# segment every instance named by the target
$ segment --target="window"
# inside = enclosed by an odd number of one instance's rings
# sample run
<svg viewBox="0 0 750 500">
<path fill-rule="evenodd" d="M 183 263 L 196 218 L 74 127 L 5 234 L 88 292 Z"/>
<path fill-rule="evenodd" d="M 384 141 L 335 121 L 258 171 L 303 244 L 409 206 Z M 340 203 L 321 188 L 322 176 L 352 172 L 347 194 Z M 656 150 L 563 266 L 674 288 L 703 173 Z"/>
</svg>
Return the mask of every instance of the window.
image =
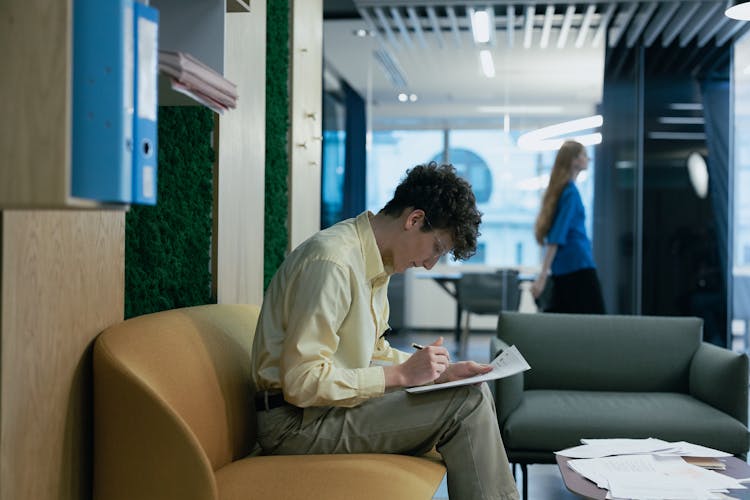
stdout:
<svg viewBox="0 0 750 500">
<path fill-rule="evenodd" d="M 534 237 L 534 224 L 557 151 L 537 152 L 525 151 L 516 147 L 517 138 L 523 131 L 507 133 L 500 129 L 480 130 L 418 131 L 387 131 L 374 133 L 368 173 L 368 209 L 378 211 L 391 197 L 395 188 L 404 175 L 406 168 L 433 160 L 441 164 L 444 158 L 455 166 L 459 174 L 472 184 L 483 218 L 477 252 L 467 263 L 499 267 L 510 266 L 538 267 L 541 262 L 541 250 Z M 586 212 L 588 236 L 592 238 L 594 171 L 594 151 L 590 149 L 588 153 L 591 159 L 589 171 L 581 173 L 577 180 Z"/>
</svg>

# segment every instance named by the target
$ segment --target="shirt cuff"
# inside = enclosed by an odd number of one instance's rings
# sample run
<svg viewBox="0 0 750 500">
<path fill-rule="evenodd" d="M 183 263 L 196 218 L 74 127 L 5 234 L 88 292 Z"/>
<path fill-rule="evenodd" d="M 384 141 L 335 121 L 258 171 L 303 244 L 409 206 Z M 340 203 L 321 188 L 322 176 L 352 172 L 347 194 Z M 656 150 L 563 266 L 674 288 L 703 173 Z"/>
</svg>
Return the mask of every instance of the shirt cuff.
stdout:
<svg viewBox="0 0 750 500">
<path fill-rule="evenodd" d="M 385 391 L 385 376 L 383 366 L 372 366 L 370 367 L 359 370 L 358 374 L 360 391 L 361 395 L 367 398 L 384 395 Z"/>
</svg>

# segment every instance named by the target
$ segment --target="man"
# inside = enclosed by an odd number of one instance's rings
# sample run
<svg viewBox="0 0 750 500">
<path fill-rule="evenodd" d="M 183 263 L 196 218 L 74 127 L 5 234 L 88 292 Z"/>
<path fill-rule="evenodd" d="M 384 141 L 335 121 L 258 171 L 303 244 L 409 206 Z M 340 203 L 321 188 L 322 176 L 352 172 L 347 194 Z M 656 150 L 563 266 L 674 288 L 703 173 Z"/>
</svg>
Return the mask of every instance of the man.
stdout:
<svg viewBox="0 0 750 500">
<path fill-rule="evenodd" d="M 430 269 L 449 250 L 459 260 L 474 254 L 481 216 L 469 184 L 455 174 L 453 166 L 432 164 L 413 167 L 398 187 L 392 200 L 376 215 L 367 212 L 318 233 L 296 248 L 279 268 L 266 293 L 253 345 L 252 368 L 257 391 L 258 439 L 265 454 L 360 453 L 395 453 L 420 455 L 436 447 L 447 465 L 449 497 L 454 500 L 517 499 L 518 495 L 499 432 L 493 401 L 486 384 L 471 385 L 410 395 L 402 387 L 460 379 L 490 371 L 491 367 L 470 361 L 451 363 L 441 339 L 410 355 L 391 348 L 382 335 L 388 330 L 388 276 L 415 266 Z"/>
</svg>

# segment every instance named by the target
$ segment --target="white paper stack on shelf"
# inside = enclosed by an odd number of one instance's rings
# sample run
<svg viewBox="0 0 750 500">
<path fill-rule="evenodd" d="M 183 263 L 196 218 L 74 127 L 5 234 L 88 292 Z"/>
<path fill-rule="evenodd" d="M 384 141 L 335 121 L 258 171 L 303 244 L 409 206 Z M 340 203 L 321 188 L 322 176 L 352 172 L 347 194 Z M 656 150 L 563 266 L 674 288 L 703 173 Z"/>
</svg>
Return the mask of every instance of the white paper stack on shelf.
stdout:
<svg viewBox="0 0 750 500">
<path fill-rule="evenodd" d="M 173 89 L 190 97 L 200 103 L 221 114 L 228 109 L 235 109 L 238 97 L 236 85 L 228 80 L 211 68 L 187 53 L 174 51 L 159 50 L 159 70 L 171 78 L 171 85 Z"/>
<path fill-rule="evenodd" d="M 555 452 L 560 455 L 570 457 L 579 457 L 567 462 L 568 466 L 600 487 L 609 490 L 607 499 L 677 499 L 684 500 L 719 499 L 731 489 L 745 489 L 742 481 L 686 462 L 681 456 L 728 457 L 728 453 L 685 442 L 672 443 L 656 439 L 582 439 L 583 445 Z"/>
</svg>

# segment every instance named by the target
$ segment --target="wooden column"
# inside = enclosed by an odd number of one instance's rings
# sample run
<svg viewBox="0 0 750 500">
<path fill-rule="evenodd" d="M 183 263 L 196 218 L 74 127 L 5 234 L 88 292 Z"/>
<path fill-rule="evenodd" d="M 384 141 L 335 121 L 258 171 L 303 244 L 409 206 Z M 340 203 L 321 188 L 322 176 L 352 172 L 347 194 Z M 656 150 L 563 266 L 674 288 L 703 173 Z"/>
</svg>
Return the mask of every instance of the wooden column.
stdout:
<svg viewBox="0 0 750 500">
<path fill-rule="evenodd" d="M 0 499 L 75 500 L 90 498 L 92 457 L 91 380 L 90 352 L 93 339 L 106 327 L 123 319 L 124 289 L 124 211 L 82 211 L 2 210 L 0 316 Z"/>
</svg>

